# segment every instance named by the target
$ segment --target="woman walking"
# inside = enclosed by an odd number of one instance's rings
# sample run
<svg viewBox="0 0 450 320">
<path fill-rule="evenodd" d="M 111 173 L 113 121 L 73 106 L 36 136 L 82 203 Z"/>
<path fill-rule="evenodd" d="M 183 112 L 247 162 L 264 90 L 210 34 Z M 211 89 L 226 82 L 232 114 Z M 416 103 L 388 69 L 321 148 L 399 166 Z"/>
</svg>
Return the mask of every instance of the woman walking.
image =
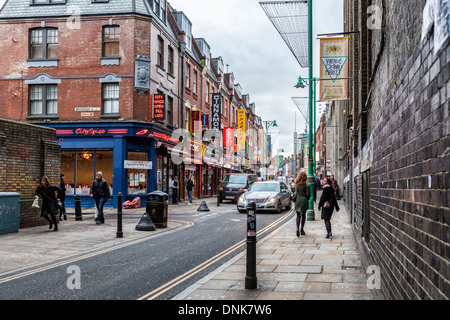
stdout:
<svg viewBox="0 0 450 320">
<path fill-rule="evenodd" d="M 58 231 L 58 224 L 56 216 L 57 216 L 59 207 L 58 202 L 60 202 L 60 195 L 62 191 L 60 187 L 53 185 L 51 185 L 47 176 L 43 176 L 40 182 L 40 186 L 36 190 L 35 194 L 35 198 L 37 198 L 41 195 L 43 202 L 41 212 L 41 216 L 49 222 L 49 230 L 54 226 L 53 231 Z M 58 192 L 58 197 L 55 196 L 55 192 Z M 50 218 L 47 216 L 50 215 Z"/>
<path fill-rule="evenodd" d="M 304 172 L 300 172 L 295 181 L 295 208 L 297 216 L 296 223 L 296 233 L 298 238 L 300 234 L 305 236 L 304 227 L 306 219 L 306 212 L 308 209 L 310 194 L 310 187 L 309 189 L 306 182 L 307 178 L 306 172 L 302 171 Z M 300 228 L 300 221 L 301 223 L 301 231 Z"/>
<path fill-rule="evenodd" d="M 321 219 L 324 220 L 327 232 L 326 238 L 332 237 L 331 227 L 331 223 L 330 221 L 335 207 L 337 212 L 340 210 L 334 192 L 331 179 L 327 178 L 326 183 L 323 188 L 323 192 L 320 199 L 318 209 L 320 210 L 322 209 L 321 215 Z"/>
</svg>

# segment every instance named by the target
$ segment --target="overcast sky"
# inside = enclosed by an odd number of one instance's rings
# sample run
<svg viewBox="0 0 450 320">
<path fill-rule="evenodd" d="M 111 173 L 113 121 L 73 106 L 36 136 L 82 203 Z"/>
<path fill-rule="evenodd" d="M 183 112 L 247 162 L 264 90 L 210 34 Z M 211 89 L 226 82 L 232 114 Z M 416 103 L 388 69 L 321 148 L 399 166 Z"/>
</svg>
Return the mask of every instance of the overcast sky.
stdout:
<svg viewBox="0 0 450 320">
<path fill-rule="evenodd" d="M 286 154 L 291 154 L 293 150 L 293 133 L 296 127 L 297 132 L 304 132 L 306 125 L 305 121 L 298 111 L 291 97 L 303 96 L 307 98 L 309 92 L 308 88 L 302 89 L 293 88 L 299 76 L 308 78 L 308 69 L 301 67 L 261 7 L 258 0 L 169 0 L 173 8 L 186 14 L 193 24 L 192 30 L 194 37 L 206 39 L 211 48 L 212 57 L 221 56 L 229 71 L 234 73 L 235 81 L 241 85 L 244 94 L 249 94 L 251 102 L 256 104 L 256 113 L 261 116 L 263 121 L 277 121 L 280 135 L 277 140 L 279 148 L 283 148 Z M 343 32 L 343 0 L 313 0 L 314 18 L 313 34 L 314 44 L 314 76 L 319 77 L 319 42 L 316 34 Z M 1 7 L 5 0 L 0 0 Z"/>
</svg>

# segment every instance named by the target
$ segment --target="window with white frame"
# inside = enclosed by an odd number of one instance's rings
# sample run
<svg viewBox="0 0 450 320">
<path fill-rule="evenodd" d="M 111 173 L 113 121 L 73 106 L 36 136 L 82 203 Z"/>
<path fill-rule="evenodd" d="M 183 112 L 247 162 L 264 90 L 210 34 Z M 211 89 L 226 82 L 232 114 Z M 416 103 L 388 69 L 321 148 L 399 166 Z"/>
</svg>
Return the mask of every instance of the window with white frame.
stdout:
<svg viewBox="0 0 450 320">
<path fill-rule="evenodd" d="M 103 90 L 102 97 L 102 103 L 103 107 L 102 114 L 106 115 L 111 114 L 118 114 L 119 112 L 119 84 L 117 83 L 104 83 L 102 86 L 102 92 Z"/>
<path fill-rule="evenodd" d="M 30 115 L 39 115 L 43 116 L 52 115 L 57 115 L 58 112 L 57 107 L 57 101 L 58 97 L 57 86 L 56 84 L 50 84 L 48 85 L 30 85 L 29 90 L 29 103 L 30 107 L 29 111 Z"/>
</svg>

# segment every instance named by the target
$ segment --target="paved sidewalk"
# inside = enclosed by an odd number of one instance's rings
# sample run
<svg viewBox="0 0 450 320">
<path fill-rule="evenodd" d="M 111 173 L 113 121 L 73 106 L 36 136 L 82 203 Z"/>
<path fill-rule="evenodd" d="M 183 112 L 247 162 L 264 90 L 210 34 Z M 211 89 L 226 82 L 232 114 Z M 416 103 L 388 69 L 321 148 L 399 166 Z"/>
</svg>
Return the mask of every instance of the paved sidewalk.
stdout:
<svg viewBox="0 0 450 320">
<path fill-rule="evenodd" d="M 257 270 L 258 290 L 248 290 L 244 288 L 246 260 L 246 251 L 243 252 L 176 296 L 172 300 L 233 300 L 256 299 L 260 300 L 309 299 L 374 299 L 366 285 L 367 278 L 362 268 L 360 259 L 344 205 L 340 202 L 341 211 L 334 214 L 332 219 L 333 239 L 325 239 L 325 227 L 316 210 L 316 221 L 306 221 L 305 231 L 307 235 L 297 238 L 295 234 L 295 217 L 257 243 Z M 21 229 L 15 234 L 0 235 L 0 284 L 12 277 L 30 270 L 36 270 L 41 267 L 70 259 L 75 260 L 95 252 L 112 250 L 128 243 L 142 241 L 188 226 L 181 216 L 185 214 L 210 214 L 224 209 L 225 205 L 217 207 L 215 198 L 195 200 L 192 205 L 182 202 L 176 205 L 169 205 L 169 214 L 168 227 L 149 232 L 134 230 L 146 208 L 123 209 L 123 238 L 116 238 L 117 224 L 116 219 L 117 209 L 105 209 L 106 223 L 98 226 L 94 222 L 94 209 L 83 209 L 83 221 L 74 221 L 74 209 L 68 209 L 68 220 L 60 223 L 58 232 L 49 231 L 48 225 L 30 228 Z M 207 202 L 210 212 L 201 212 L 197 211 L 202 201 Z"/>
<path fill-rule="evenodd" d="M 246 261 L 246 251 L 240 254 L 173 298 L 173 300 L 371 300 L 375 298 L 367 287 L 367 277 L 363 269 L 344 204 L 339 200 L 341 211 L 333 213 L 332 222 L 332 239 L 325 239 L 326 232 L 324 224 L 317 209 L 314 221 L 306 221 L 305 230 L 306 236 L 296 237 L 295 217 L 264 238 L 258 239 L 256 260 L 257 264 L 257 278 L 258 288 L 253 290 L 245 289 Z"/>
</svg>

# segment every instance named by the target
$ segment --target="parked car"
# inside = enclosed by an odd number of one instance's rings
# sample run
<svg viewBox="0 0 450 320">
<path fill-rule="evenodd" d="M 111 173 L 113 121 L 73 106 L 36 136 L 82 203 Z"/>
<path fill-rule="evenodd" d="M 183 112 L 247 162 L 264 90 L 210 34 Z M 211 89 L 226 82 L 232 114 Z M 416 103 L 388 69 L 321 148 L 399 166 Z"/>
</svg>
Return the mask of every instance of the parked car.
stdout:
<svg viewBox="0 0 450 320">
<path fill-rule="evenodd" d="M 247 191 L 250 186 L 258 179 L 257 175 L 251 174 L 226 174 L 223 178 L 219 185 L 219 204 L 224 200 L 232 200 L 232 202 L 236 202 L 240 195 Z"/>
<path fill-rule="evenodd" d="M 290 209 L 292 204 L 291 197 L 292 193 L 285 183 L 277 181 L 257 181 L 243 194 L 238 198 L 237 208 L 240 213 L 246 212 L 246 205 L 251 202 L 256 202 L 257 211 L 274 211 L 278 213 L 282 211 L 283 208 Z"/>
</svg>

